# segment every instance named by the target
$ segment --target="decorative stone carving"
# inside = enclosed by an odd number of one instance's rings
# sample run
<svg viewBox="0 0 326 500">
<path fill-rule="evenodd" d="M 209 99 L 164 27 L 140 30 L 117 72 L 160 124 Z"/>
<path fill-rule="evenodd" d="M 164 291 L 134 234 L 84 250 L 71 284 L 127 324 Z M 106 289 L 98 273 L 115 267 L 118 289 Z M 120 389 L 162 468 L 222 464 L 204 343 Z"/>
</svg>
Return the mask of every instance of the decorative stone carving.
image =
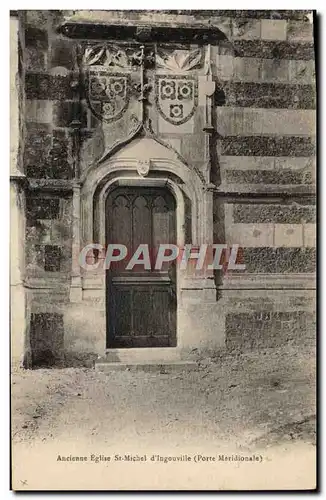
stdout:
<svg viewBox="0 0 326 500">
<path fill-rule="evenodd" d="M 142 177 L 146 177 L 148 175 L 151 165 L 151 161 L 149 160 L 138 160 L 137 169 L 138 174 Z"/>
<path fill-rule="evenodd" d="M 213 99 L 214 93 L 216 89 L 216 84 L 213 80 L 212 72 L 211 55 L 211 46 L 208 44 L 205 59 L 205 72 L 206 80 L 203 84 L 204 92 L 206 96 L 205 117 L 205 123 L 204 130 L 208 132 L 213 130 L 212 120 L 213 108 Z"/>
<path fill-rule="evenodd" d="M 198 104 L 198 88 L 197 81 L 195 78 L 188 76 L 162 75 L 156 75 L 156 94 L 155 99 L 158 110 L 165 120 L 175 125 L 179 125 L 188 121 L 193 115 Z"/>
<path fill-rule="evenodd" d="M 129 95 L 130 79 L 128 74 L 120 73 L 109 73 L 102 69 L 94 68 L 89 68 L 88 79 L 88 88 L 87 94 L 88 102 L 93 113 L 99 118 L 109 122 L 119 119 L 127 108 L 129 100 Z"/>
<path fill-rule="evenodd" d="M 100 65 L 106 67 L 110 67 L 129 68 L 131 64 L 130 63 L 130 59 L 124 50 L 119 47 L 113 46 L 109 47 L 105 45 L 97 45 L 95 46 L 86 48 L 84 53 L 83 62 L 85 66 Z"/>
<path fill-rule="evenodd" d="M 156 68 L 162 68 L 176 72 L 186 72 L 200 65 L 202 58 L 202 52 L 200 48 L 191 51 L 185 50 L 175 50 L 171 53 L 162 53 L 161 56 L 158 52 L 156 55 Z"/>
<path fill-rule="evenodd" d="M 124 48 L 114 45 L 109 45 L 105 44 L 103 45 L 97 45 L 86 48 L 84 52 L 83 61 L 84 66 L 91 66 L 95 65 L 107 68 L 119 68 L 130 71 L 134 66 L 141 66 L 144 62 L 148 66 L 152 65 L 155 61 L 154 50 L 144 50 L 144 46 L 129 48 L 126 51 Z"/>
</svg>

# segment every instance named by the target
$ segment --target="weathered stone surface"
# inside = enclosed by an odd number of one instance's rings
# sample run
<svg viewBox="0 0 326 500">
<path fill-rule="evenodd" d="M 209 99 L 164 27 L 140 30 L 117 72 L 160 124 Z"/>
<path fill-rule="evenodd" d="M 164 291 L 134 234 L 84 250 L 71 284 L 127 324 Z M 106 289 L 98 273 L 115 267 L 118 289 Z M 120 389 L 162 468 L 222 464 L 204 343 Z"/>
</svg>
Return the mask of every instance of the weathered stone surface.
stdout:
<svg viewBox="0 0 326 500">
<path fill-rule="evenodd" d="M 220 10 L 218 11 L 221 16 L 228 16 L 236 18 L 245 18 L 268 19 L 285 19 L 302 20 L 307 19 L 307 15 L 312 12 L 308 10 L 260 10 Z M 197 11 L 199 12 L 208 13 L 205 15 L 210 15 L 208 14 L 212 11 Z"/>
<path fill-rule="evenodd" d="M 38 73 L 26 73 L 25 80 L 25 90 L 27 99 L 46 99 L 51 100 L 72 99 L 73 95 L 70 85 L 70 76 L 61 76 Z"/>
<path fill-rule="evenodd" d="M 25 30 L 25 43 L 27 47 L 36 46 L 34 47 L 43 48 L 47 48 L 48 44 L 48 35 L 47 30 L 34 27 L 27 27 Z"/>
<path fill-rule="evenodd" d="M 229 80 L 233 78 L 234 72 L 234 59 L 233 55 L 228 55 L 218 54 L 216 58 L 216 67 L 217 77 L 222 80 Z"/>
<path fill-rule="evenodd" d="M 27 133 L 25 141 L 24 158 L 24 163 L 26 167 L 26 172 L 29 177 L 55 179 L 72 179 L 72 171 L 71 166 L 68 161 L 68 139 L 64 131 L 60 130 L 53 130 L 52 135 L 47 128 L 43 126 L 38 126 L 27 129 Z"/>
<path fill-rule="evenodd" d="M 291 60 L 289 63 L 289 78 L 291 82 L 295 82 L 304 84 L 315 83 L 315 62 L 311 61 Z"/>
<path fill-rule="evenodd" d="M 30 332 L 32 356 L 32 362 L 33 366 L 48 366 L 53 364 L 61 357 L 64 345 L 64 334 L 63 315 L 58 313 L 45 313 L 32 313 L 31 317 Z"/>
<path fill-rule="evenodd" d="M 316 253 L 315 248 L 284 248 L 286 247 L 274 248 L 263 247 L 261 248 L 243 248 L 243 261 L 246 267 L 246 272 L 253 273 L 311 273 L 315 272 L 316 266 Z"/>
<path fill-rule="evenodd" d="M 295 157 L 294 158 L 288 157 L 276 157 L 275 160 L 275 169 L 282 169 L 289 170 L 287 169 L 300 170 L 307 170 L 311 171 L 315 168 L 316 160 L 315 158 Z"/>
<path fill-rule="evenodd" d="M 54 39 L 51 45 L 51 49 L 49 59 L 49 67 L 53 68 L 54 67 L 63 67 L 71 70 L 74 68 L 75 56 L 74 51 L 74 47 L 70 40 L 58 39 Z"/>
<path fill-rule="evenodd" d="M 311 42 L 313 39 L 313 24 L 308 21 L 304 23 L 290 20 L 287 25 L 287 38 L 289 41 L 302 42 Z"/>
<path fill-rule="evenodd" d="M 309 157 L 315 155 L 315 143 L 313 138 L 303 137 L 278 137 L 250 136 L 248 137 L 230 136 L 221 139 L 221 154 L 224 155 L 247 156 L 276 156 Z"/>
<path fill-rule="evenodd" d="M 314 49 L 312 43 L 296 43 L 284 41 L 269 41 L 247 40 L 235 40 L 233 44 L 235 55 L 239 57 L 255 57 L 287 59 L 314 60 Z"/>
<path fill-rule="evenodd" d="M 263 311 L 260 313 L 248 313 L 228 314 L 226 318 L 226 344 L 228 348 L 241 350 L 245 349 L 274 347 L 286 344 L 302 345 L 314 344 L 316 332 L 315 317 L 313 313 L 304 311 L 278 312 Z"/>
<path fill-rule="evenodd" d="M 271 170 L 275 168 L 275 163 L 276 159 L 272 157 L 256 156 L 220 156 L 220 162 L 221 168 L 224 170 Z M 307 160 L 305 157 L 304 159 L 306 162 Z"/>
<path fill-rule="evenodd" d="M 39 219 L 54 219 L 59 217 L 60 209 L 60 199 L 47 197 L 48 198 L 36 198 L 28 197 L 26 201 L 26 214 L 29 225 Z"/>
<path fill-rule="evenodd" d="M 233 207 L 233 212 L 234 222 L 239 223 L 239 222 L 248 223 L 271 223 L 298 224 L 315 222 L 316 214 L 316 207 L 313 205 L 300 205 L 296 203 L 294 204 L 283 205 L 273 204 L 261 204 L 254 203 L 250 204 L 235 204 Z"/>
<path fill-rule="evenodd" d="M 53 119 L 52 112 L 52 102 L 47 100 L 38 100 L 25 100 L 25 108 L 26 120 L 29 122 L 48 124 L 51 124 Z"/>
<path fill-rule="evenodd" d="M 158 127 L 159 133 L 164 134 L 170 134 L 174 135 L 185 134 L 192 134 L 194 131 L 195 126 L 194 119 L 193 117 L 188 120 L 188 121 L 184 123 L 179 125 L 175 125 L 166 121 L 163 117 L 159 116 L 158 119 Z"/>
<path fill-rule="evenodd" d="M 181 153 L 184 158 L 191 163 L 193 161 L 197 161 L 202 162 L 204 157 L 205 141 L 204 134 L 200 133 L 202 134 L 185 135 L 182 137 L 181 146 Z"/>
<path fill-rule="evenodd" d="M 316 224 L 304 224 L 303 229 L 304 230 L 303 235 L 303 242 L 304 246 L 309 247 L 315 247 L 316 245 Z"/>
<path fill-rule="evenodd" d="M 303 224 L 275 224 L 274 243 L 274 247 L 299 247 L 303 246 Z"/>
<path fill-rule="evenodd" d="M 234 19 L 230 22 L 232 22 L 232 35 L 234 39 L 240 39 L 244 40 L 259 39 L 261 35 L 261 21 L 256 19 Z"/>
<path fill-rule="evenodd" d="M 224 136 L 245 135 L 243 136 L 256 135 L 302 136 L 311 136 L 315 135 L 316 127 L 316 112 L 313 110 L 286 109 L 282 110 L 242 108 L 230 107 L 216 107 L 216 114 L 217 129 L 219 134 Z"/>
<path fill-rule="evenodd" d="M 32 47 L 27 47 L 25 50 L 25 62 L 26 70 L 29 71 L 45 71 L 46 69 L 46 52 L 41 50 L 37 47 L 31 46 Z"/>
<path fill-rule="evenodd" d="M 34 250 L 34 245 L 40 245 L 51 244 L 52 239 L 51 236 L 51 231 L 52 221 L 44 219 L 42 220 L 38 220 L 27 218 L 26 231 L 26 246 L 32 245 L 29 251 L 30 255 Z M 35 250 L 42 253 L 42 258 L 39 258 L 38 263 L 39 266 L 43 266 L 43 247 L 40 249 Z"/>
<path fill-rule="evenodd" d="M 283 82 L 287 82 L 289 79 L 289 61 L 285 59 L 261 59 L 261 80 L 266 81 L 274 81 L 279 83 Z"/>
<path fill-rule="evenodd" d="M 249 224 L 241 223 L 239 224 L 234 224 L 230 225 L 226 224 L 225 233 L 226 231 L 226 242 L 228 245 L 237 244 L 242 247 L 264 247 L 273 246 L 274 230 L 274 224 Z"/>
<path fill-rule="evenodd" d="M 65 101 L 61 100 L 63 101 L 58 101 L 53 103 L 53 122 L 56 127 L 70 127 L 72 122 L 75 117 L 74 105 L 73 101 Z M 87 108 L 83 107 L 79 116 L 81 124 L 81 128 L 87 128 Z"/>
<path fill-rule="evenodd" d="M 301 60 L 277 59 L 253 57 L 234 57 L 231 55 L 219 55 L 217 58 L 217 69 L 218 77 L 223 80 L 231 80 L 241 82 L 254 82 L 269 83 L 267 82 L 282 84 L 282 83 L 293 84 L 315 84 L 315 65 L 314 60 Z"/>
<path fill-rule="evenodd" d="M 289 109 L 293 108 L 300 109 L 315 109 L 316 105 L 316 91 L 314 86 L 310 85 L 294 85 L 278 83 L 235 82 L 229 82 L 224 85 L 225 102 L 225 106 L 251 107 L 256 108 L 284 108 Z"/>
<path fill-rule="evenodd" d="M 45 245 L 44 252 L 44 270 L 50 272 L 57 272 L 61 270 L 61 249 L 59 246 L 51 245 Z"/>
<path fill-rule="evenodd" d="M 261 22 L 261 38 L 265 40 L 276 40 L 285 41 L 287 37 L 287 22 L 284 20 L 273 20 L 263 19 Z"/>
<path fill-rule="evenodd" d="M 242 183 L 249 184 L 262 184 L 266 185 L 271 184 L 290 185 L 311 184 L 312 182 L 311 172 L 307 172 L 291 170 L 283 170 L 249 170 L 245 171 L 233 170 L 235 171 L 229 170 L 224 173 L 224 178 L 225 182 L 238 184 Z"/>
</svg>

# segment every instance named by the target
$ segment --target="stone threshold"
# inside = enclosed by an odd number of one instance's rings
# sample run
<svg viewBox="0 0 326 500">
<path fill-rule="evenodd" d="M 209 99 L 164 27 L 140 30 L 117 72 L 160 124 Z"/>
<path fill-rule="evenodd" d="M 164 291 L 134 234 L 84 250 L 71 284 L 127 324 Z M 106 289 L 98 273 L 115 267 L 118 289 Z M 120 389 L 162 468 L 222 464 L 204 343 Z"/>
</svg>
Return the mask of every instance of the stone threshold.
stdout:
<svg viewBox="0 0 326 500">
<path fill-rule="evenodd" d="M 198 370 L 198 364 L 192 361 L 179 361 L 175 362 L 163 361 L 162 360 L 158 362 L 135 362 L 133 363 L 113 362 L 108 361 L 104 362 L 95 362 L 95 370 L 106 373 L 113 371 L 129 371 L 134 372 L 138 371 L 151 372 L 158 372 L 162 374 L 166 373 L 183 371 L 188 370 Z"/>
<path fill-rule="evenodd" d="M 114 371 L 145 371 L 149 372 L 156 371 L 163 372 L 176 371 L 188 369 L 197 369 L 198 365 L 194 361 L 182 359 L 181 350 L 174 347 L 172 348 L 169 347 L 165 348 L 137 348 L 107 349 L 106 354 L 95 362 L 95 370 L 105 372 Z"/>
</svg>

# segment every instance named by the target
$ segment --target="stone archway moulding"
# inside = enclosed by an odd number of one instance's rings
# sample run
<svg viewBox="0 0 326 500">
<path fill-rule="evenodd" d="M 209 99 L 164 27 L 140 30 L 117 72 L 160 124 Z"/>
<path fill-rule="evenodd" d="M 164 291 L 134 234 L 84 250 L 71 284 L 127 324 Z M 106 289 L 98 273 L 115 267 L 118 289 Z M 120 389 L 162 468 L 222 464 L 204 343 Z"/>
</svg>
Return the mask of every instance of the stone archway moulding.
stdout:
<svg viewBox="0 0 326 500">
<path fill-rule="evenodd" d="M 81 194 L 82 246 L 94 241 L 94 236 L 103 238 L 105 200 L 110 190 L 117 185 L 131 185 L 166 186 L 171 190 L 176 200 L 180 219 L 180 214 L 184 212 L 183 191 L 190 200 L 192 217 L 191 223 L 192 231 L 192 243 L 197 245 L 205 241 L 209 232 L 206 226 L 208 222 L 206 208 L 207 204 L 206 199 L 208 193 L 197 173 L 185 163 L 181 162 L 178 156 L 174 151 L 151 138 L 141 138 L 126 146 L 110 158 L 98 165 L 90 168 L 83 179 Z M 146 163 L 147 168 L 143 176 L 139 170 Z M 181 243 L 184 239 L 179 235 L 178 239 Z"/>
</svg>

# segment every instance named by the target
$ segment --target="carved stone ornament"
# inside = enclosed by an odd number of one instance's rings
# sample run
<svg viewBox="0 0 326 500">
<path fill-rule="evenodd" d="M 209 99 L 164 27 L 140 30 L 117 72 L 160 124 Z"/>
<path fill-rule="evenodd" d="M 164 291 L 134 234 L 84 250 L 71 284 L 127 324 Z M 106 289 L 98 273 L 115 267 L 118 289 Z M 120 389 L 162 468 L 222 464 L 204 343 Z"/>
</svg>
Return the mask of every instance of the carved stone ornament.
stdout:
<svg viewBox="0 0 326 500">
<path fill-rule="evenodd" d="M 138 160 L 137 169 L 138 174 L 142 177 L 146 177 L 148 175 L 151 165 L 151 161 L 149 160 Z"/>
<path fill-rule="evenodd" d="M 128 105 L 129 98 L 129 94 L 128 90 L 130 86 L 129 75 L 122 73 L 112 73 L 98 67 L 93 67 L 89 69 L 88 75 L 87 98 L 90 107 L 95 116 L 108 122 L 109 122 L 119 119 L 125 111 Z"/>
<path fill-rule="evenodd" d="M 202 60 L 202 50 L 199 48 L 191 51 L 185 50 L 175 50 L 171 53 L 166 53 L 156 54 L 156 67 L 165 69 L 170 70 L 176 72 L 186 72 L 197 67 L 201 64 Z"/>
<path fill-rule="evenodd" d="M 188 121 L 193 115 L 198 104 L 198 89 L 197 80 L 188 75 L 183 76 L 167 75 L 156 75 L 156 92 L 155 99 L 158 110 L 165 120 L 174 125 L 180 125 Z"/>
<path fill-rule="evenodd" d="M 96 65 L 100 65 L 106 67 L 116 67 L 125 69 L 130 67 L 130 59 L 126 53 L 122 48 L 114 46 L 109 47 L 105 45 L 95 45 L 97 46 L 87 47 L 85 50 L 83 60 L 84 65 L 89 66 Z"/>
</svg>

